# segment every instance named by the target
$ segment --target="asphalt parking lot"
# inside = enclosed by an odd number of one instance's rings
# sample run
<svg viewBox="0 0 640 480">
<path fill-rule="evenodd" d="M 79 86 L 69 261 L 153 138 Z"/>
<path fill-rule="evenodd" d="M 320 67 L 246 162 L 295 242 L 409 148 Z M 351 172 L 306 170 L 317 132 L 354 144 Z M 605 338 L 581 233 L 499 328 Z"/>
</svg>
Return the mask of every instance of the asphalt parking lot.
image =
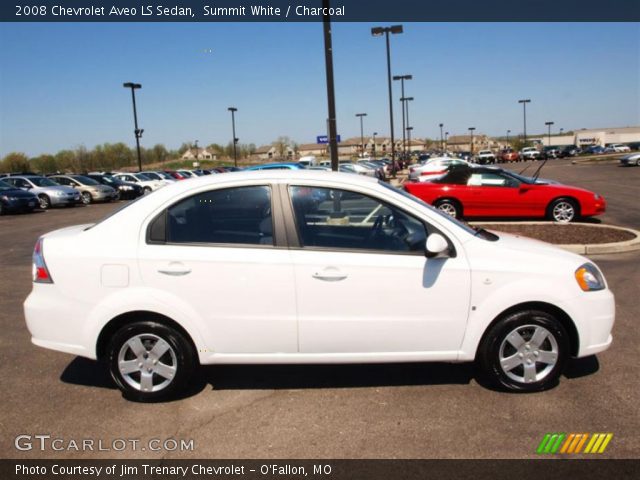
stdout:
<svg viewBox="0 0 640 480">
<path fill-rule="evenodd" d="M 640 252 L 592 257 L 603 270 L 618 303 L 613 347 L 598 356 L 571 362 L 559 386 L 547 392 L 525 395 L 498 393 L 476 383 L 472 365 L 420 364 L 325 366 L 206 366 L 188 396 L 179 400 L 158 404 L 135 404 L 123 399 L 98 363 L 32 346 L 22 315 L 22 303 L 31 289 L 31 251 L 39 234 L 68 225 L 93 222 L 118 207 L 110 204 L 0 217 L 0 361 L 2 365 L 3 400 L 0 404 L 0 455 L 5 458 L 393 458 L 530 458 L 546 432 L 612 432 L 614 437 L 602 458 L 636 458 L 640 457 L 639 406 L 640 379 L 636 367 L 640 340 L 638 296 L 640 292 Z M 540 176 L 588 188 L 606 196 L 609 211 L 598 219 L 605 223 L 640 228 L 640 168 L 621 168 L 614 164 L 576 165 L 563 161 L 550 161 Z M 102 440 L 110 447 L 114 439 L 163 439 L 194 440 L 193 451 L 108 450 L 88 452 L 41 450 L 19 451 L 13 446 L 16 435 L 44 435 L 80 442 L 84 439 Z M 510 166 L 518 172 L 527 163 Z"/>
</svg>

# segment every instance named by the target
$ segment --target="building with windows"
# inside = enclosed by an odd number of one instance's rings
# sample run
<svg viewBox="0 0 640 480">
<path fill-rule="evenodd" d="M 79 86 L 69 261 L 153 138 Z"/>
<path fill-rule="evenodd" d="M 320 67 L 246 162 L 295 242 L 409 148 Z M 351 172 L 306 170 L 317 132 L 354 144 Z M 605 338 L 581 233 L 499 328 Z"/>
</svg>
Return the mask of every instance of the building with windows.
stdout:
<svg viewBox="0 0 640 480">
<path fill-rule="evenodd" d="M 575 130 L 572 134 L 556 135 L 552 135 L 549 144 L 549 137 L 545 135 L 533 138 L 534 143 L 538 143 L 544 146 L 552 145 L 556 146 L 571 145 L 576 145 L 580 147 L 587 147 L 593 145 L 605 146 L 610 144 L 617 143 L 626 144 L 640 142 L 640 126 L 635 127 L 601 128 Z"/>
</svg>

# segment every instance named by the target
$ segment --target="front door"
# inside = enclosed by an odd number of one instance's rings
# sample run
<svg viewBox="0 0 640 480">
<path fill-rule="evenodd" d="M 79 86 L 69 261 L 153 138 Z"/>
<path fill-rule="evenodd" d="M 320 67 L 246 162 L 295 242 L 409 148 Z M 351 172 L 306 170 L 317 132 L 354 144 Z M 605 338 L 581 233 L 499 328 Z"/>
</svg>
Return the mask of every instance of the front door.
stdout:
<svg viewBox="0 0 640 480">
<path fill-rule="evenodd" d="M 424 254 L 425 238 L 434 228 L 400 209 L 373 197 L 351 191 L 290 185 L 289 190 L 300 246 L 291 250 L 295 272 L 299 330 L 299 348 L 301 353 L 431 352 L 444 358 L 452 358 L 459 349 L 469 313 L 470 291 L 470 271 L 464 253 L 459 249 L 455 258 L 426 258 Z"/>
</svg>

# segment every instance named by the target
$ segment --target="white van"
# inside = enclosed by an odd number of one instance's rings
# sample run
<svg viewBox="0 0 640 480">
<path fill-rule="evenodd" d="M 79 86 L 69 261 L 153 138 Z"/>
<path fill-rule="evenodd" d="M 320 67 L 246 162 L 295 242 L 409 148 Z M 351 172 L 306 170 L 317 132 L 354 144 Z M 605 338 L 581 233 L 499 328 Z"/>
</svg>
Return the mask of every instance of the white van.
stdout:
<svg viewBox="0 0 640 480">
<path fill-rule="evenodd" d="M 317 164 L 317 160 L 315 156 L 302 156 L 298 161 L 298 163 L 306 167 L 316 166 Z"/>
</svg>

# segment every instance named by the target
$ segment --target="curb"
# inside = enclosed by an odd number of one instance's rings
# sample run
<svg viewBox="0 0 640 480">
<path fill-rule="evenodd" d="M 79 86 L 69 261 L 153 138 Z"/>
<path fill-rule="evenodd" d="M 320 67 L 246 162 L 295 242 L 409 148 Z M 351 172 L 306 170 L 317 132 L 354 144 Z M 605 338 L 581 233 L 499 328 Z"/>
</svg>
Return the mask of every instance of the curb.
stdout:
<svg viewBox="0 0 640 480">
<path fill-rule="evenodd" d="M 579 223 L 580 226 L 596 228 L 607 228 L 625 231 L 635 235 L 634 239 L 618 242 L 598 244 L 553 244 L 557 247 L 573 253 L 582 254 L 597 254 L 620 253 L 630 252 L 640 250 L 640 231 L 629 228 L 610 225 L 590 224 Z M 504 224 L 513 225 L 515 222 L 469 222 L 474 225 L 497 225 Z M 536 221 L 532 222 L 517 222 L 517 224 L 526 225 L 542 225 L 559 224 L 556 222 L 547 222 Z"/>
</svg>

